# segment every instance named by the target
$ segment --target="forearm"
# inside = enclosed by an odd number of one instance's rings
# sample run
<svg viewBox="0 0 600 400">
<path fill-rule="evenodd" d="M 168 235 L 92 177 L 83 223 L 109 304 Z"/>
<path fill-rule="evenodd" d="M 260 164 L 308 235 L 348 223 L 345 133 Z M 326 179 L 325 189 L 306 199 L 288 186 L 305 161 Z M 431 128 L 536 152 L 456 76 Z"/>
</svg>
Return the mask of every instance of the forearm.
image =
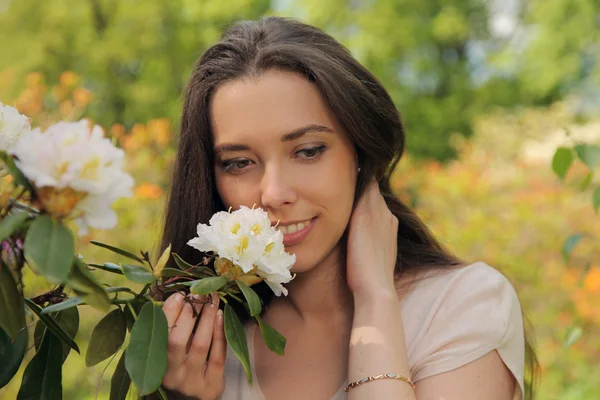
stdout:
<svg viewBox="0 0 600 400">
<path fill-rule="evenodd" d="M 354 318 L 350 341 L 348 381 L 353 382 L 366 377 L 386 373 L 397 374 L 410 378 L 410 373 L 399 299 L 394 292 L 383 292 L 376 295 L 361 297 L 355 295 L 355 305 Z M 346 399 L 353 400 L 371 399 L 386 400 L 412 400 L 416 399 L 413 389 L 408 383 L 393 379 L 382 379 L 363 384 L 348 391 Z"/>
</svg>

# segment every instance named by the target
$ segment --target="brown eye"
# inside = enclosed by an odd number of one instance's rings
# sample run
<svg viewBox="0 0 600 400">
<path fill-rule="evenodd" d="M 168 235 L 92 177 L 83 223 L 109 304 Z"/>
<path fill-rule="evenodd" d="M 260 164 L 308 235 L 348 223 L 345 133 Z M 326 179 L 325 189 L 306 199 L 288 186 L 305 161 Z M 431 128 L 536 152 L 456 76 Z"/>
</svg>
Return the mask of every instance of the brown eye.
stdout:
<svg viewBox="0 0 600 400">
<path fill-rule="evenodd" d="M 251 161 L 247 159 L 237 159 L 235 160 L 230 160 L 226 161 L 221 164 L 222 169 L 226 172 L 233 172 L 238 171 L 250 165 Z"/>
<path fill-rule="evenodd" d="M 294 154 L 298 155 L 302 155 L 301 158 L 308 160 L 317 158 L 320 154 L 322 154 L 326 147 L 327 146 L 321 145 L 323 146 L 320 146 L 309 148 L 304 149 L 299 151 Z"/>
</svg>

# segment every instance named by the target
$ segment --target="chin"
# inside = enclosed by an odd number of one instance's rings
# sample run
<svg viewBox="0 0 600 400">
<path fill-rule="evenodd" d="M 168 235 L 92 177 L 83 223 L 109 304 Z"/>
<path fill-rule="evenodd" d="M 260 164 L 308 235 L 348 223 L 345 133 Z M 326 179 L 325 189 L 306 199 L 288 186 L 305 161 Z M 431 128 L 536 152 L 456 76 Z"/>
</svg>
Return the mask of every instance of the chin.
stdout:
<svg viewBox="0 0 600 400">
<path fill-rule="evenodd" d="M 310 249 L 299 249 L 295 252 L 292 248 L 288 252 L 296 255 L 296 262 L 290 270 L 293 273 L 299 273 L 308 272 L 324 262 L 332 261 L 332 256 L 335 256 L 336 250 L 339 250 L 338 246 L 334 246 L 334 248 L 329 251 L 321 251 Z"/>
<path fill-rule="evenodd" d="M 295 273 L 301 273 L 306 272 L 314 268 L 316 266 L 312 263 L 309 263 L 303 262 L 297 258 L 297 262 L 294 265 L 290 270 L 292 274 Z"/>
</svg>

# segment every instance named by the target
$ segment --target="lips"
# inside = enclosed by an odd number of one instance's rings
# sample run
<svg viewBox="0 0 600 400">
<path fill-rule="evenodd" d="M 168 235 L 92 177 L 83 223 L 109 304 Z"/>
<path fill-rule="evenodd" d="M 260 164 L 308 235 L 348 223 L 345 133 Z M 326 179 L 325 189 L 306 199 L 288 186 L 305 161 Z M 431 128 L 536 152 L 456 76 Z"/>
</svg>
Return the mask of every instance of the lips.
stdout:
<svg viewBox="0 0 600 400">
<path fill-rule="evenodd" d="M 277 227 L 282 233 L 286 234 L 290 234 L 302 231 L 307 225 L 309 225 L 312 220 L 313 219 L 310 219 L 305 221 L 297 223 L 285 225 L 280 225 Z"/>
<path fill-rule="evenodd" d="M 278 227 L 279 230 L 284 234 L 283 241 L 284 246 L 290 246 L 298 244 L 304 240 L 308 235 L 313 228 L 318 217 L 314 217 L 313 219 L 303 222 L 286 226 Z M 294 232 L 290 232 L 290 228 L 290 227 L 294 227 L 291 230 L 296 229 Z M 299 226 L 301 229 L 297 229 Z"/>
</svg>

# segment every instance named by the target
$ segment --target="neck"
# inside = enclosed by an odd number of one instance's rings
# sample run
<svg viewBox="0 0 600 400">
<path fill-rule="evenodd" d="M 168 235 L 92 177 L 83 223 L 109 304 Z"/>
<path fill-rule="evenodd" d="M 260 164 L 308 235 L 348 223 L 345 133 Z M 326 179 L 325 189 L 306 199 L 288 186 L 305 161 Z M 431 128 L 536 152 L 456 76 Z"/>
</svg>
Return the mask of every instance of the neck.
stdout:
<svg viewBox="0 0 600 400">
<path fill-rule="evenodd" d="M 291 282 L 286 285 L 289 291 L 288 296 L 279 301 L 305 322 L 314 321 L 324 321 L 339 322 L 340 318 L 346 322 L 351 322 L 353 314 L 353 297 L 347 285 L 345 267 L 345 258 L 339 245 L 318 265 L 306 272 L 299 273 Z"/>
</svg>

